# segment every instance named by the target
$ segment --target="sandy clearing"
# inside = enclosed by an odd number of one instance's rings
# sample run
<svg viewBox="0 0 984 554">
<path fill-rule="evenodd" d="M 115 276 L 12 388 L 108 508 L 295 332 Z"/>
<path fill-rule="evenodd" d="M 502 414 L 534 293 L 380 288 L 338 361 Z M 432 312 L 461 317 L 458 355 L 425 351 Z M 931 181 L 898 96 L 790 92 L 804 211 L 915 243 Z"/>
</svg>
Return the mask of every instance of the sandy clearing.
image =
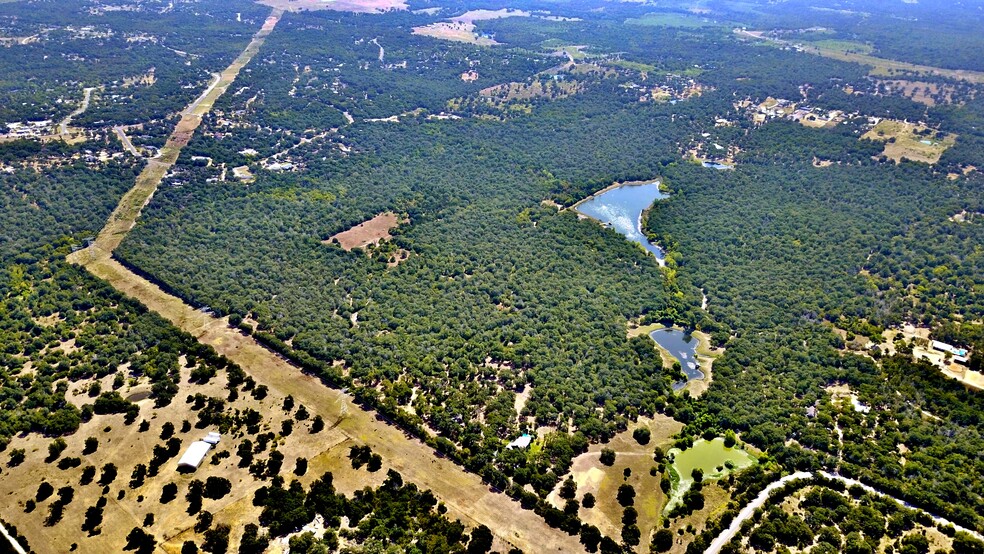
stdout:
<svg viewBox="0 0 984 554">
<path fill-rule="evenodd" d="M 322 242 L 328 244 L 335 241 L 346 251 L 367 246 L 371 244 L 378 244 L 383 240 L 391 238 L 389 231 L 398 226 L 401 222 L 397 215 L 391 212 L 384 212 L 372 218 L 349 229 L 334 235 Z"/>
<path fill-rule="evenodd" d="M 408 6 L 404 0 L 260 0 L 259 3 L 281 10 L 295 12 L 321 10 L 328 10 L 361 13 L 381 13 L 392 10 L 406 10 Z"/>
</svg>

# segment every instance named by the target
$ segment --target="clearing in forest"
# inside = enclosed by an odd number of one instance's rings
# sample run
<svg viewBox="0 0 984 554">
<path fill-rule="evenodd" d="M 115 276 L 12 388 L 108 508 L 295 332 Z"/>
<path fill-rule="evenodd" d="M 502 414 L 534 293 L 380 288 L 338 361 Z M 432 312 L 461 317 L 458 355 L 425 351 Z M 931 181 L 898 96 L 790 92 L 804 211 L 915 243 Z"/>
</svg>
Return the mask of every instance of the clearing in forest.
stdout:
<svg viewBox="0 0 984 554">
<path fill-rule="evenodd" d="M 577 484 L 576 501 L 581 503 L 586 493 L 590 493 L 597 499 L 594 508 L 580 507 L 578 516 L 586 523 L 597 526 L 606 536 L 617 537 L 621 534 L 623 509 L 616 499 L 619 486 L 623 484 L 631 485 L 636 492 L 634 506 L 638 513 L 638 525 L 644 538 L 660 523 L 660 512 L 667 499 L 659 487 L 661 477 L 659 473 L 651 476 L 650 469 L 657 465 L 653 456 L 656 446 L 665 450 L 671 443 L 671 437 L 683 429 L 683 424 L 666 415 L 658 414 L 651 418 L 642 418 L 628 430 L 617 435 L 608 443 L 591 445 L 588 451 L 573 460 L 570 473 L 562 478 L 555 489 L 547 498 L 556 508 L 563 509 L 566 500 L 559 497 L 560 487 L 569 475 Z M 645 444 L 640 444 L 632 436 L 633 430 L 642 426 L 650 430 L 650 440 Z M 616 452 L 615 462 L 610 467 L 600 462 L 600 453 L 604 447 Z M 625 470 L 630 470 L 630 475 L 625 477 Z"/>
<path fill-rule="evenodd" d="M 883 155 L 900 163 L 903 159 L 931 164 L 937 163 L 944 152 L 955 143 L 958 135 L 940 132 L 925 126 L 903 121 L 886 119 L 881 121 L 873 128 L 863 135 L 861 139 L 886 142 Z"/>
<path fill-rule="evenodd" d="M 947 104 L 953 103 L 953 96 L 957 91 L 953 85 L 914 80 L 895 79 L 897 80 L 877 80 L 879 86 L 884 87 L 887 94 L 897 94 L 909 98 L 914 101 L 931 107 L 936 105 L 938 101 Z"/>
<path fill-rule="evenodd" d="M 294 12 L 320 10 L 328 10 L 361 13 L 381 13 L 393 10 L 406 10 L 408 6 L 404 0 L 259 0 L 259 3 L 277 9 Z"/>
<path fill-rule="evenodd" d="M 474 10 L 466 12 L 447 21 L 438 22 L 423 26 L 413 28 L 414 34 L 445 40 L 464 42 L 484 46 L 499 44 L 490 36 L 482 35 L 476 32 L 475 21 L 486 20 L 508 17 L 530 17 L 530 13 L 524 11 L 504 8 L 499 10 Z"/>
<path fill-rule="evenodd" d="M 740 447 L 726 447 L 724 438 L 719 437 L 709 441 L 701 439 L 694 442 L 693 446 L 685 450 L 671 449 L 668 453 L 673 459 L 670 469 L 672 484 L 671 497 L 664 510 L 668 512 L 681 502 L 694 483 L 693 472 L 699 469 L 703 474 L 703 481 L 717 480 L 725 477 L 730 473 L 746 468 L 756 463 L 756 459 L 750 454 Z"/>
<path fill-rule="evenodd" d="M 710 336 L 703 332 L 694 330 L 690 333 L 693 338 L 698 340 L 696 351 L 696 359 L 704 378 L 692 379 L 688 380 L 686 385 L 678 392 L 689 391 L 692 397 L 699 397 L 708 389 L 713 379 L 713 362 L 724 353 L 725 348 L 716 348 L 712 345 Z M 667 327 L 659 323 L 640 326 L 635 320 L 628 323 L 627 337 L 648 336 L 653 332 Z M 659 352 L 665 367 L 672 367 L 675 362 L 680 362 L 676 358 L 654 340 L 653 345 Z"/>
<path fill-rule="evenodd" d="M 373 244 L 378 244 L 383 240 L 391 238 L 390 231 L 396 227 L 402 222 L 396 214 L 391 212 L 384 212 L 349 229 L 336 234 L 323 241 L 325 244 L 336 243 L 348 252 L 356 248 L 361 248 Z"/>
</svg>

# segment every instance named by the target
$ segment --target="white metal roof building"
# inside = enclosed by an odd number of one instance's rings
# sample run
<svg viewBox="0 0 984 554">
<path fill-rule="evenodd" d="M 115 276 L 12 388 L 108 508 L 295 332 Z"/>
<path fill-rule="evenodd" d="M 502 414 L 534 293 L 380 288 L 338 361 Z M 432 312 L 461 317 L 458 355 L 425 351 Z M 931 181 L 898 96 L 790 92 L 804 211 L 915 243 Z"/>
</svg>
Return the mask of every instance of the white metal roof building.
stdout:
<svg viewBox="0 0 984 554">
<path fill-rule="evenodd" d="M 195 441 L 187 449 L 178 462 L 178 469 L 197 469 L 213 445 L 208 442 L 202 441 Z"/>
</svg>

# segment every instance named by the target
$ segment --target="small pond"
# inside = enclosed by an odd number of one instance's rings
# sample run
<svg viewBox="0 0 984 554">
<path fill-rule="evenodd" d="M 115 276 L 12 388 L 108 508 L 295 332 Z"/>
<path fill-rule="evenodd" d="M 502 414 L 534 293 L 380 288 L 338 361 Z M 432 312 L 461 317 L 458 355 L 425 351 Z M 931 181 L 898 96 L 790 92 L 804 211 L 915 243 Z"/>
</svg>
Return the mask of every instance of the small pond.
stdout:
<svg viewBox="0 0 984 554">
<path fill-rule="evenodd" d="M 660 346 L 667 351 L 680 362 L 682 370 L 687 375 L 687 380 L 704 379 L 704 374 L 699 368 L 696 352 L 699 341 L 693 337 L 687 337 L 684 331 L 676 329 L 659 329 L 650 333 L 650 337 Z M 674 384 L 674 389 L 679 389 L 686 385 L 686 381 Z"/>
<path fill-rule="evenodd" d="M 706 168 L 711 168 L 719 170 L 733 170 L 735 166 L 716 162 L 707 161 L 703 161 L 702 166 Z"/>
<path fill-rule="evenodd" d="M 577 212 L 595 219 L 610 227 L 630 240 L 639 244 L 658 259 L 662 266 L 665 251 L 650 242 L 641 229 L 641 215 L 657 200 L 670 196 L 660 190 L 658 181 L 655 182 L 638 184 L 624 184 L 607 190 L 589 198 L 575 207 Z"/>
<path fill-rule="evenodd" d="M 694 442 L 692 447 L 682 451 L 676 448 L 670 450 L 667 454 L 673 456 L 673 462 L 671 466 L 671 480 L 673 484 L 670 500 L 664 511 L 668 512 L 679 503 L 686 491 L 690 489 L 693 483 L 692 470 L 699 468 L 703 473 L 705 481 L 720 479 L 735 471 L 748 467 L 756 463 L 756 459 L 743 449 L 725 447 L 723 438 L 719 437 L 709 441 L 701 439 Z"/>
</svg>

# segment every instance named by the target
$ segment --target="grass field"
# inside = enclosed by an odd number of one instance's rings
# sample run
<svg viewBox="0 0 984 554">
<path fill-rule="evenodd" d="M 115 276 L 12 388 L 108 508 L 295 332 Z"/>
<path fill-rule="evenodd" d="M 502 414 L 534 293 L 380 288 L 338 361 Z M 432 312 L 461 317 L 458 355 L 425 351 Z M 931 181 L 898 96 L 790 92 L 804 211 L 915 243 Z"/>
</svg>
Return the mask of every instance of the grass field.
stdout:
<svg viewBox="0 0 984 554">
<path fill-rule="evenodd" d="M 625 24 L 634 25 L 669 27 L 696 28 L 719 26 L 727 25 L 725 23 L 717 22 L 695 15 L 691 15 L 675 13 L 651 13 L 639 18 L 626 19 Z"/>
<path fill-rule="evenodd" d="M 911 123 L 895 120 L 881 120 L 874 128 L 862 135 L 861 139 L 885 142 L 885 147 L 883 155 L 900 163 L 903 159 L 931 164 L 937 163 L 944 152 L 956 142 L 957 134 L 940 134 L 929 128 Z"/>
<path fill-rule="evenodd" d="M 813 41 L 808 44 L 822 49 L 844 53 L 848 53 L 871 54 L 874 49 L 872 45 L 860 42 L 831 39 L 823 39 L 825 40 Z"/>
<path fill-rule="evenodd" d="M 695 441 L 692 447 L 682 451 L 678 449 L 672 449 L 668 453 L 674 460 L 670 467 L 673 486 L 671 497 L 664 510 L 668 511 L 678 504 L 682 497 L 694 484 L 692 473 L 695 469 L 700 469 L 703 473 L 705 481 L 717 480 L 725 477 L 730 473 L 750 466 L 755 463 L 755 458 L 741 448 L 725 448 L 723 438 L 719 437 L 710 441 L 702 440 Z"/>
<path fill-rule="evenodd" d="M 882 58 L 858 52 L 846 52 L 840 49 L 820 46 L 812 46 L 808 44 L 802 49 L 805 52 L 843 61 L 858 63 L 872 67 L 870 74 L 874 76 L 895 76 L 900 73 L 911 73 L 942 76 L 947 78 L 961 80 L 977 84 L 984 84 L 984 72 L 969 70 L 955 70 L 915 64 Z M 736 34 L 745 37 L 767 41 L 773 44 L 791 46 L 791 42 L 766 36 L 763 31 L 735 30 Z"/>
<path fill-rule="evenodd" d="M 642 418 L 628 430 L 617 435 L 607 445 L 592 445 L 587 452 L 579 456 L 574 460 L 570 474 L 578 485 L 577 498 L 578 502 L 589 492 L 596 497 L 597 503 L 593 509 L 580 508 L 579 515 L 583 521 L 596 526 L 605 534 L 616 539 L 620 537 L 623 508 L 617 503 L 616 496 L 619 486 L 625 483 L 633 486 L 637 494 L 634 506 L 638 512 L 638 523 L 643 539 L 638 552 L 648 552 L 648 537 L 652 530 L 661 523 L 660 515 L 667 498 L 659 488 L 660 475 L 652 476 L 649 470 L 656 465 L 652 456 L 657 445 L 665 450 L 671 443 L 671 437 L 683 428 L 683 424 L 667 416 L 659 415 L 653 419 Z M 651 430 L 651 441 L 641 446 L 632 436 L 632 430 L 642 425 Z M 610 448 L 616 452 L 616 460 L 612 466 L 606 466 L 599 461 L 601 448 Z M 564 501 L 558 497 L 559 485 L 547 499 L 559 508 L 563 508 Z M 631 475 L 625 479 L 623 471 L 630 469 Z"/>
</svg>

